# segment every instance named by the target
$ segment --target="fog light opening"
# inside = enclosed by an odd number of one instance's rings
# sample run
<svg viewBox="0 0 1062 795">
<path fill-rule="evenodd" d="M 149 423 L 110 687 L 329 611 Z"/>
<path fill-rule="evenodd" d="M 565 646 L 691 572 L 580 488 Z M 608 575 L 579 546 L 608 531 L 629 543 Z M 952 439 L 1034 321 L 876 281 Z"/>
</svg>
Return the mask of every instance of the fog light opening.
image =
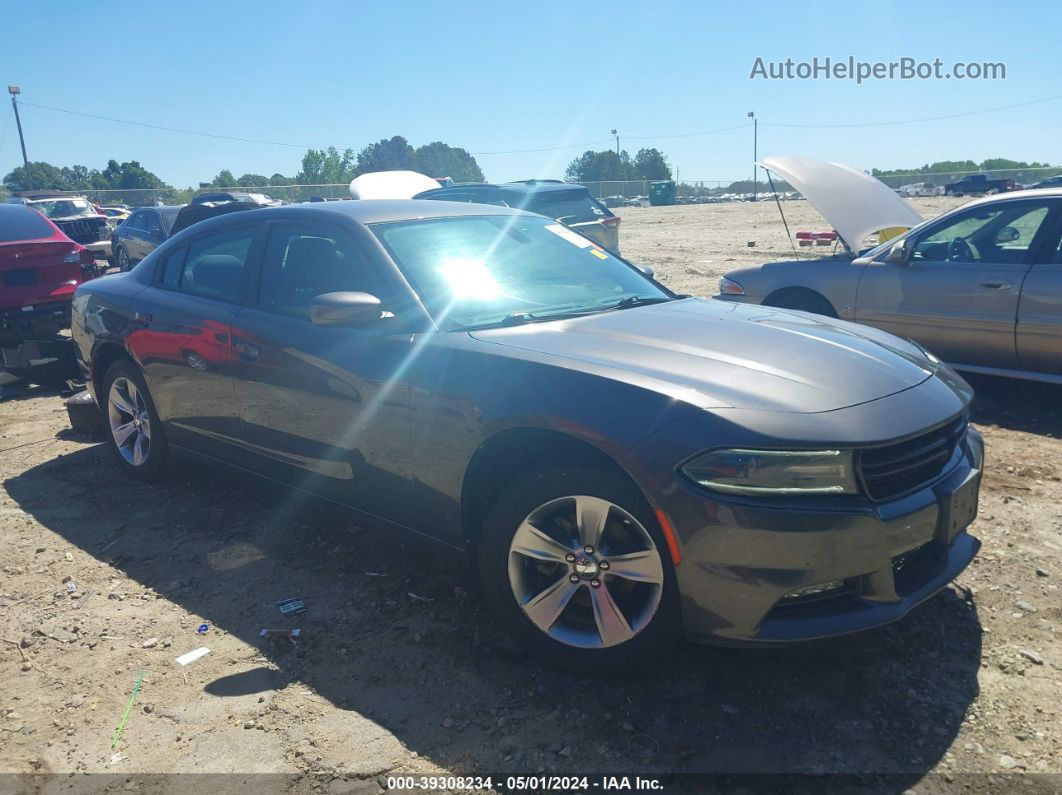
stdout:
<svg viewBox="0 0 1062 795">
<path fill-rule="evenodd" d="M 801 587 L 787 593 L 782 599 L 783 601 L 805 597 L 821 595 L 844 588 L 845 583 L 842 581 L 830 581 Z"/>
</svg>

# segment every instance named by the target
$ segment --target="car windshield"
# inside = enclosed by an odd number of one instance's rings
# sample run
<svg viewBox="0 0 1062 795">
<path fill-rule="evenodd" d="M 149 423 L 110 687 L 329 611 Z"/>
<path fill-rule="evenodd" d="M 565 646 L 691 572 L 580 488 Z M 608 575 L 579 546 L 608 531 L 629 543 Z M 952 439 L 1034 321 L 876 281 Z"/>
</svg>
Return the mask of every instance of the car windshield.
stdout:
<svg viewBox="0 0 1062 795">
<path fill-rule="evenodd" d="M 92 215 L 96 215 L 95 211 L 90 203 L 84 199 L 73 198 L 75 199 L 61 199 L 33 202 L 31 207 L 51 219 Z"/>
<path fill-rule="evenodd" d="M 673 296 L 621 259 L 559 223 L 538 217 L 477 215 L 375 224 L 371 227 L 413 285 L 436 320 L 443 328 L 462 329 L 493 325 L 513 319 L 526 322 L 579 313 L 601 311 L 621 304 L 670 300 Z"/>
</svg>

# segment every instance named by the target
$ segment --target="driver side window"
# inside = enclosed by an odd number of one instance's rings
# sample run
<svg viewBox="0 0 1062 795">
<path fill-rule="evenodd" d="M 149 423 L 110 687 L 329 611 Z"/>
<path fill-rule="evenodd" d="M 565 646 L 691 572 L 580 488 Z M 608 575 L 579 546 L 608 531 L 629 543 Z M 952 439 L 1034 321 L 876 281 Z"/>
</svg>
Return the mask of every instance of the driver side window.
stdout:
<svg viewBox="0 0 1062 795">
<path fill-rule="evenodd" d="M 1048 205 L 1035 203 L 1022 203 L 986 208 L 978 208 L 959 214 L 948 223 L 915 242 L 911 260 L 915 262 L 967 262 L 991 264 L 1015 264 L 1024 262 L 1030 246 L 1048 214 Z"/>
</svg>

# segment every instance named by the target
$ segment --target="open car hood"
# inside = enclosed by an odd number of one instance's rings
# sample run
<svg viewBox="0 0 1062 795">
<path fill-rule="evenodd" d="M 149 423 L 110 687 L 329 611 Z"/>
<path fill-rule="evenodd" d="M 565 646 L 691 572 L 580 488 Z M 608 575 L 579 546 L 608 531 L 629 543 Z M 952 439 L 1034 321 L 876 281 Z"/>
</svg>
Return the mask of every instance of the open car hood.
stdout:
<svg viewBox="0 0 1062 795">
<path fill-rule="evenodd" d="M 834 228 L 849 250 L 857 254 L 863 247 L 863 241 L 870 235 L 880 230 L 893 227 L 913 227 L 924 220 L 912 206 L 877 179 L 847 164 L 821 161 L 799 156 L 765 157 L 758 164 L 782 177 L 801 193 Z"/>
</svg>

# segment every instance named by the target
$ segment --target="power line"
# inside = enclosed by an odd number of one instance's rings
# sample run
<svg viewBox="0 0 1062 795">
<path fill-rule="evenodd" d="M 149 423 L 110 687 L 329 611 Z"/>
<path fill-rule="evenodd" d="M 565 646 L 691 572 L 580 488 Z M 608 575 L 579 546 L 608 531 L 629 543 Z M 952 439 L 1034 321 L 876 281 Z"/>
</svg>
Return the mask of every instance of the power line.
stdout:
<svg viewBox="0 0 1062 795">
<path fill-rule="evenodd" d="M 70 115 L 181 134 L 247 143 L 271 145 L 302 149 L 323 148 L 316 145 L 232 136 L 165 126 L 54 107 L 41 104 L 22 101 L 22 105 Z M 760 122 L 766 126 L 781 128 L 834 129 L 879 127 L 921 123 L 960 118 L 1018 108 L 1062 99 L 1061 94 L 1020 103 L 938 116 L 888 121 L 835 124 L 803 124 Z M 604 143 L 611 143 L 611 139 L 599 139 L 591 142 L 527 149 L 472 152 L 474 156 L 541 153 L 595 146 Z M 632 140 L 667 140 L 715 134 L 745 128 L 752 125 L 746 123 L 709 130 L 674 134 L 623 136 Z M 9 115 L 4 137 L 10 123 Z"/>
<path fill-rule="evenodd" d="M 677 134 L 632 136 L 626 135 L 622 136 L 626 139 L 644 140 L 649 139 L 670 139 L 690 137 L 720 133 L 753 126 L 751 122 L 711 130 Z"/>
<path fill-rule="evenodd" d="M 761 122 L 767 126 L 785 128 L 855 128 L 902 125 L 952 119 L 1030 106 L 1036 104 L 1062 99 L 1062 95 L 1055 95 L 1039 99 L 1003 106 L 945 115 L 912 119 L 877 122 L 838 124 L 793 124 Z"/>
<path fill-rule="evenodd" d="M 59 108 L 24 101 L 19 104 L 61 113 L 117 123 L 189 135 L 242 142 L 273 145 L 297 148 L 317 148 L 316 146 L 304 144 L 238 137 L 170 127 L 82 112 Z"/>
<path fill-rule="evenodd" d="M 477 152 L 469 153 L 475 156 L 529 153 L 536 153 L 556 151 L 565 149 L 580 148 L 586 146 L 592 146 L 604 143 L 611 143 L 611 139 L 600 139 L 598 140 L 584 143 L 574 144 L 543 148 L 485 152 Z"/>
</svg>

